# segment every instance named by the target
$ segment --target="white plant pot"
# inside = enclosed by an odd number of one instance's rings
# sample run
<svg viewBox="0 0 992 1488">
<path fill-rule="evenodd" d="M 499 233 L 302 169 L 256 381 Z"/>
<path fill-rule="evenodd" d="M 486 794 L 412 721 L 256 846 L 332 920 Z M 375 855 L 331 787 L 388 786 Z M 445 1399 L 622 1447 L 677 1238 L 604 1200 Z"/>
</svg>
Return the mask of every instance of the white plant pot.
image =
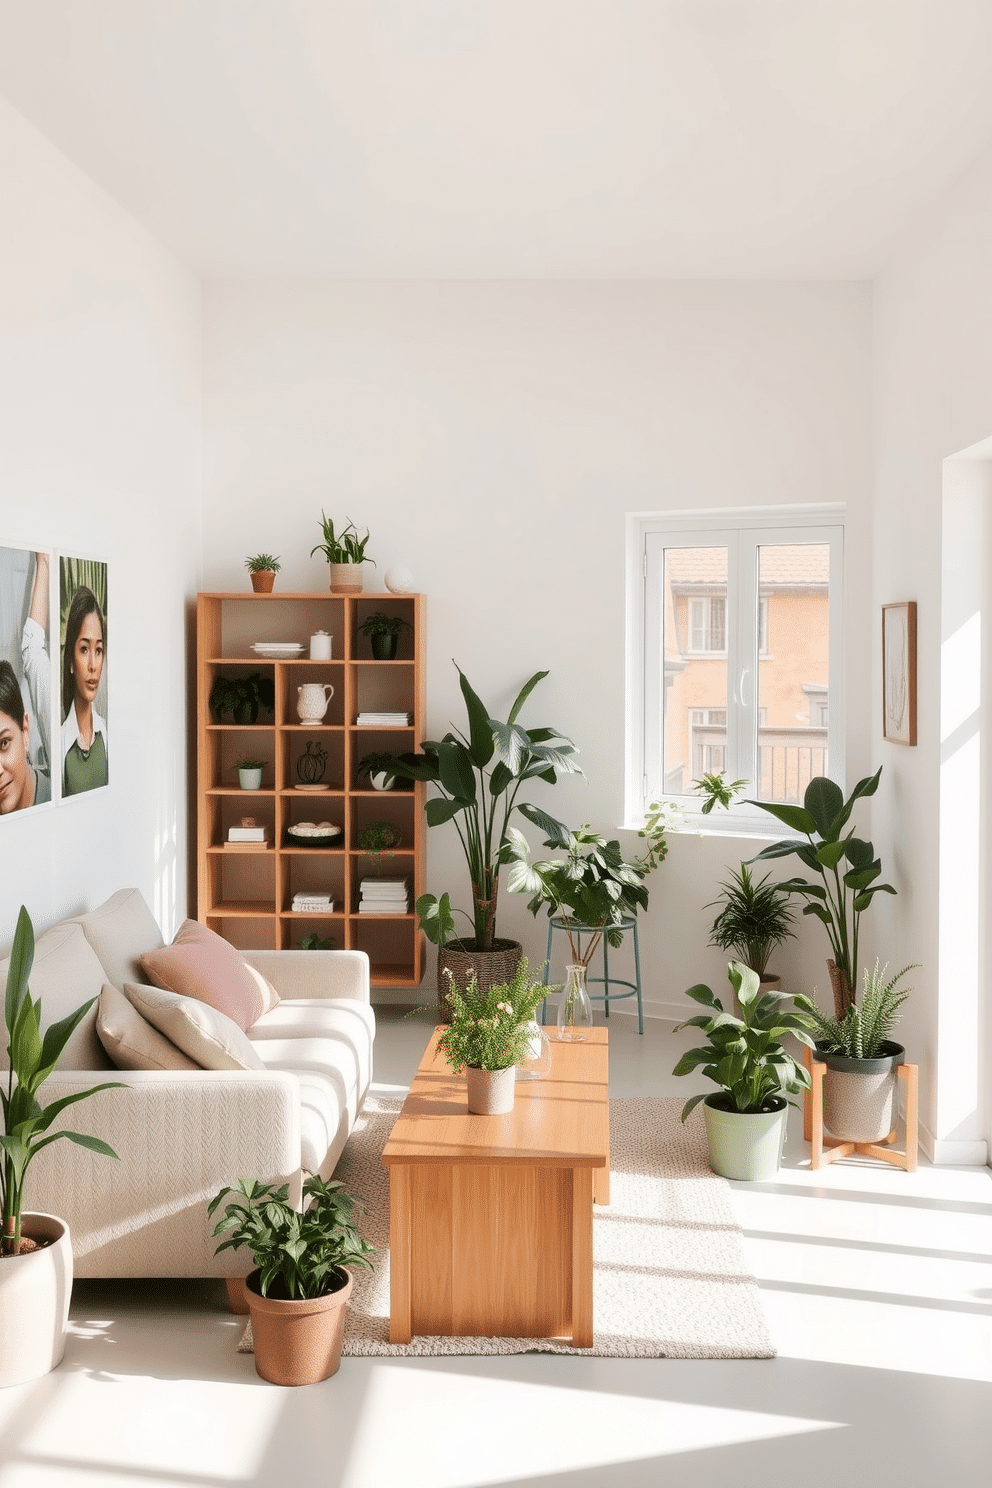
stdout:
<svg viewBox="0 0 992 1488">
<path fill-rule="evenodd" d="M 394 788 L 395 783 L 395 779 L 388 776 L 386 772 L 380 772 L 370 776 L 373 788 L 377 790 L 390 790 Z"/>
<path fill-rule="evenodd" d="M 252 769 L 241 769 L 238 771 L 240 788 L 244 790 L 257 790 L 261 788 L 262 776 L 262 767 Z"/>
<path fill-rule="evenodd" d="M 495 1071 L 486 1071 L 469 1066 L 466 1070 L 468 1113 L 486 1115 L 506 1114 L 514 1107 L 516 1070 L 514 1066 Z"/>
<path fill-rule="evenodd" d="M 25 1255 L 0 1258 L 0 1388 L 16 1385 L 44 1376 L 58 1365 L 64 1356 L 73 1273 L 73 1259 L 68 1224 L 55 1216 L 41 1213 L 22 1215 L 22 1234 L 37 1240 L 45 1239 L 53 1242 Z"/>
<path fill-rule="evenodd" d="M 740 1113 L 726 1110 L 710 1103 L 722 1099 L 719 1095 L 707 1096 L 703 1106 L 711 1163 L 715 1172 L 727 1178 L 742 1181 L 772 1181 L 779 1170 L 786 1134 L 787 1103 L 782 1097 L 776 1097 L 777 1106 L 773 1111 Z"/>
</svg>

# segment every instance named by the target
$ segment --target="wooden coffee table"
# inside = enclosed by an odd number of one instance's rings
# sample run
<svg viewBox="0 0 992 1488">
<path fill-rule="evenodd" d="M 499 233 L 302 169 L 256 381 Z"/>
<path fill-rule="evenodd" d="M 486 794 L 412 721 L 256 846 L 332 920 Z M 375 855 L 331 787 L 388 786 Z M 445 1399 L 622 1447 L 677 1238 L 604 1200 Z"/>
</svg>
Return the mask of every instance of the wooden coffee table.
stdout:
<svg viewBox="0 0 992 1488">
<path fill-rule="evenodd" d="M 517 1082 L 514 1111 L 502 1116 L 468 1115 L 464 1075 L 456 1078 L 434 1051 L 441 1029 L 434 1032 L 403 1107 L 382 1153 L 390 1181 L 390 1342 L 405 1343 L 414 1335 L 561 1337 L 582 1348 L 593 1344 L 592 1257 L 593 1202 L 609 1203 L 608 1030 L 593 1027 L 587 1040 L 567 1044 L 552 1038 L 552 1067 L 546 1079 Z"/>
</svg>

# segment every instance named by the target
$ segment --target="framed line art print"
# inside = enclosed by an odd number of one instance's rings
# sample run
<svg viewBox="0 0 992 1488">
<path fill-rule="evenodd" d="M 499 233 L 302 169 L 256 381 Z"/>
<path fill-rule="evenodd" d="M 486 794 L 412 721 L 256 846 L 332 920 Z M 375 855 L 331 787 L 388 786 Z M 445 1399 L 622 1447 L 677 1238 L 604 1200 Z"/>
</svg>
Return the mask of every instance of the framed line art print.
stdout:
<svg viewBox="0 0 992 1488">
<path fill-rule="evenodd" d="M 915 600 L 882 605 L 883 736 L 886 741 L 915 747 L 917 741 L 917 690 L 916 685 L 917 645 L 917 608 Z"/>
</svg>

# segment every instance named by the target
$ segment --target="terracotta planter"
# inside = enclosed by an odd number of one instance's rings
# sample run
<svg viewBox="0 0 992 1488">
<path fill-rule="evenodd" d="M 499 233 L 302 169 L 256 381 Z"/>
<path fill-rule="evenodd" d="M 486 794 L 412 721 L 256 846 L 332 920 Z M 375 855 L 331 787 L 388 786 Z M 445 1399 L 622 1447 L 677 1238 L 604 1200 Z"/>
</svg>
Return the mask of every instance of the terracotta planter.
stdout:
<svg viewBox="0 0 992 1488">
<path fill-rule="evenodd" d="M 479 993 L 488 992 L 492 986 L 508 982 L 515 974 L 523 953 L 522 945 L 514 940 L 496 939 L 491 950 L 479 951 L 466 948 L 461 941 L 453 941 L 439 949 L 437 967 L 438 1013 L 442 1022 L 451 1023 L 451 1009 L 446 993 L 448 982 L 446 971 L 450 971 L 457 989 L 462 993 L 475 973 Z"/>
<path fill-rule="evenodd" d="M 861 1143 L 879 1143 L 887 1137 L 895 1125 L 897 1081 L 897 1068 L 905 1060 L 905 1048 L 893 1042 L 883 1044 L 884 1054 L 878 1059 L 852 1059 L 815 1050 L 815 1058 L 827 1065 L 823 1080 L 823 1124 L 826 1131 L 839 1140 Z"/>
<path fill-rule="evenodd" d="M 469 1066 L 466 1070 L 466 1078 L 468 1109 L 470 1114 L 491 1115 L 505 1114 L 513 1110 L 515 1095 L 516 1066 L 494 1071 L 487 1071 Z"/>
<path fill-rule="evenodd" d="M 328 567 L 329 571 L 329 587 L 332 592 L 339 593 L 357 593 L 363 590 L 363 568 L 361 564 L 339 564 L 329 563 Z"/>
<path fill-rule="evenodd" d="M 257 593 L 270 593 L 273 589 L 277 571 L 268 569 L 264 570 L 251 571 L 250 575 L 253 591 Z"/>
<path fill-rule="evenodd" d="M 254 1342 L 255 1367 L 259 1376 L 274 1384 L 292 1386 L 316 1383 L 335 1374 L 340 1366 L 346 1305 L 352 1291 L 352 1277 L 345 1269 L 340 1268 L 347 1281 L 338 1291 L 315 1299 L 285 1300 L 262 1296 L 258 1289 L 260 1272 L 254 1270 L 246 1279 L 245 1286 Z"/>
<path fill-rule="evenodd" d="M 23 1214 L 22 1237 L 49 1242 L 26 1254 L 0 1258 L 0 1387 L 12 1386 L 44 1376 L 61 1362 L 65 1347 L 73 1271 L 72 1248 L 68 1225 L 58 1217 L 42 1213 Z"/>
</svg>

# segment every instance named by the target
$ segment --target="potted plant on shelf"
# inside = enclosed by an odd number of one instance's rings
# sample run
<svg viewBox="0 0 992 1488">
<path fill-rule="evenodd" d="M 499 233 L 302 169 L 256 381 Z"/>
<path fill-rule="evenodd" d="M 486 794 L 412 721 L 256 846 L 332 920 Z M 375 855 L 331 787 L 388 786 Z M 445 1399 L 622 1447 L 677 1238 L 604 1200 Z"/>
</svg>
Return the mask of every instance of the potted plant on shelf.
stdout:
<svg viewBox="0 0 992 1488">
<path fill-rule="evenodd" d="M 893 1128 L 898 1067 L 905 1059 L 905 1048 L 890 1038 L 899 1009 L 913 989 L 897 987 L 900 980 L 919 963 L 909 965 L 885 982 L 887 967 L 880 968 L 877 959 L 873 972 L 865 969 L 861 1001 L 840 1018 L 825 1016 L 812 999 L 797 995 L 795 1002 L 806 1014 L 815 1037 L 815 1058 L 826 1065 L 823 1084 L 823 1124 L 838 1140 L 874 1144 L 884 1140 Z"/>
<path fill-rule="evenodd" d="M 245 1280 L 245 1293 L 251 1318 L 256 1370 L 262 1378 L 279 1385 L 313 1384 L 338 1372 L 341 1357 L 345 1310 L 353 1285 L 347 1266 L 370 1266 L 374 1246 L 361 1238 L 352 1218 L 359 1199 L 343 1191 L 341 1183 L 309 1175 L 302 1186 L 306 1206 L 301 1213 L 288 1200 L 288 1185 L 278 1187 L 253 1180 L 240 1180 L 236 1187 L 225 1186 L 212 1200 L 207 1211 L 212 1216 L 226 1197 L 233 1194 L 212 1234 L 225 1237 L 216 1252 L 248 1246 L 256 1267 Z"/>
<path fill-rule="evenodd" d="M 722 895 L 705 907 L 721 906 L 710 930 L 709 944 L 727 952 L 757 973 L 763 986 L 777 986 L 781 978 L 767 971 L 769 960 L 774 948 L 793 936 L 794 915 L 789 903 L 789 894 L 767 875 L 756 882 L 745 862 L 721 884 Z"/>
<path fill-rule="evenodd" d="M 25 1179 L 32 1160 L 48 1145 L 62 1137 L 93 1152 L 117 1158 L 115 1151 L 100 1138 L 64 1130 L 51 1131 L 55 1119 L 69 1106 L 103 1090 L 119 1087 L 122 1081 L 105 1082 L 42 1106 L 37 1099 L 39 1088 L 52 1073 L 72 1033 L 96 1000 L 92 999 L 41 1034 L 41 1005 L 30 997 L 29 980 L 34 958 L 34 932 L 28 912 L 21 906 L 9 962 L 5 995 L 8 1069 L 0 1079 L 0 1106 L 3 1116 L 3 1133 L 0 1137 L 0 1195 L 3 1217 L 0 1251 L 0 1386 L 9 1386 L 40 1377 L 58 1365 L 64 1354 L 73 1269 L 71 1241 L 67 1224 L 54 1215 L 24 1211 Z"/>
<path fill-rule="evenodd" d="M 805 791 L 803 805 L 750 801 L 805 837 L 805 843 L 790 839 L 770 844 L 750 861 L 766 861 L 796 854 L 820 882 L 795 877 L 781 883 L 781 890 L 805 898 L 804 915 L 814 915 L 825 924 L 833 954 L 827 963 L 832 985 L 836 1018 L 843 1019 L 854 1005 L 857 979 L 860 917 L 878 892 L 897 893 L 890 884 L 876 882 L 882 869 L 871 842 L 855 838 L 853 831 L 842 837 L 857 800 L 875 795 L 882 767 L 872 776 L 860 780 L 846 802 L 839 786 L 827 777 L 814 777 Z"/>
<path fill-rule="evenodd" d="M 240 789 L 254 791 L 261 788 L 262 774 L 265 762 L 256 760 L 249 757 L 242 757 L 237 760 L 232 768 L 238 771 Z"/>
<path fill-rule="evenodd" d="M 784 1143 L 788 1096 L 810 1087 L 810 1077 L 804 1066 L 793 1059 L 780 1041 L 789 1032 L 801 1043 L 812 1046 L 807 1016 L 789 1007 L 790 998 L 775 990 L 761 990 L 757 973 L 739 961 L 729 962 L 728 976 L 741 1011 L 740 1017 L 726 1011 L 709 987 L 701 984 L 689 988 L 686 995 L 711 1010 L 680 1023 L 674 1031 L 689 1027 L 699 1028 L 709 1042 L 683 1053 L 672 1073 L 683 1076 L 698 1068 L 720 1087 L 717 1093 L 695 1095 L 686 1102 L 682 1112 L 683 1123 L 697 1103 L 703 1102 L 711 1165 L 717 1173 L 732 1179 L 763 1182 L 776 1176 Z"/>
<path fill-rule="evenodd" d="M 581 773 L 573 743 L 551 727 L 525 729 L 517 720 L 534 687 L 549 673 L 539 670 L 523 685 L 504 722 L 492 716 L 458 667 L 460 687 L 468 715 L 468 733 L 448 732 L 441 741 L 423 741 L 420 753 L 399 755 L 390 768 L 394 776 L 431 783 L 439 794 L 426 802 L 425 813 L 429 827 L 454 822 L 468 869 L 473 913 L 457 910 L 471 924 L 471 935 L 458 938 L 449 895 L 421 895 L 416 905 L 420 926 L 438 948 L 438 994 L 440 1015 L 445 1019 L 450 1011 L 445 990 L 445 972 L 450 970 L 455 984 L 464 991 L 473 975 L 480 991 L 512 978 L 521 956 L 520 942 L 497 938 L 495 931 L 500 866 L 509 860 L 511 818 L 515 810 L 541 828 L 558 846 L 568 843 L 567 829 L 544 811 L 518 797 L 527 782 L 536 778 L 555 785 L 559 775 Z"/>
<path fill-rule="evenodd" d="M 530 976 L 526 957 L 521 959 L 511 980 L 481 991 L 474 976 L 461 991 L 449 972 L 448 998 L 451 1005 L 451 1021 L 436 1044 L 436 1051 L 448 1060 L 455 1075 L 466 1073 L 468 1110 L 471 1114 L 492 1115 L 508 1113 L 514 1106 L 516 1066 L 531 1054 L 534 1012 L 549 990 Z"/>
<path fill-rule="evenodd" d="M 368 561 L 375 565 L 374 560 L 366 557 L 366 550 L 370 537 L 368 528 L 363 536 L 349 517 L 344 528 L 336 532 L 333 520 L 326 517 L 322 509 L 321 523 L 324 540 L 311 550 L 311 558 L 319 551 L 323 553 L 329 566 L 329 587 L 332 592 L 345 593 L 357 593 L 363 589 L 362 563 Z"/>
<path fill-rule="evenodd" d="M 281 563 L 279 558 L 267 553 L 261 553 L 248 556 L 245 560 L 245 565 L 249 572 L 253 590 L 257 593 L 269 593 L 273 590 L 276 574 L 281 570 Z"/>
<path fill-rule="evenodd" d="M 375 790 L 389 790 L 395 786 L 395 777 L 389 772 L 395 756 L 388 752 L 373 751 L 366 754 L 359 760 L 356 769 L 356 776 L 359 780 L 367 776 Z"/>
<path fill-rule="evenodd" d="M 390 616 L 380 611 L 375 611 L 358 628 L 358 632 L 368 637 L 370 641 L 372 657 L 378 660 L 391 660 L 395 658 L 400 634 L 403 629 L 412 630 L 410 623 L 401 616 Z"/>
<path fill-rule="evenodd" d="M 399 848 L 402 842 L 402 836 L 399 828 L 393 823 L 384 821 L 368 823 L 361 827 L 357 834 L 357 846 L 359 850 L 373 855 Z"/>
<path fill-rule="evenodd" d="M 218 674 L 210 691 L 209 705 L 220 722 L 226 714 L 232 714 L 237 725 L 255 725 L 261 708 L 274 709 L 275 694 L 273 678 L 255 671 L 244 676 L 233 678 Z"/>
<path fill-rule="evenodd" d="M 336 940 L 334 936 L 322 937 L 314 931 L 299 939 L 299 950 L 332 950 L 336 948 Z"/>
</svg>

